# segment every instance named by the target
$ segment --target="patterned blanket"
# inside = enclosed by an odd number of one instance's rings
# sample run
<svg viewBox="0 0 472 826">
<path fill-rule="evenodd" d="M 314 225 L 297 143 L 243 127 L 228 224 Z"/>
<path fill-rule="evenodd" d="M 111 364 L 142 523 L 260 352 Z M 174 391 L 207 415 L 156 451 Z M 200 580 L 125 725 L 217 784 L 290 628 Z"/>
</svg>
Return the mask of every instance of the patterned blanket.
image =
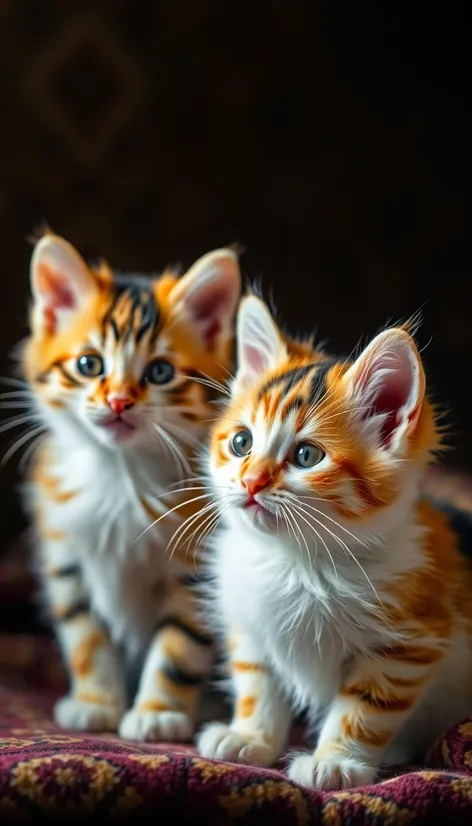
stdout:
<svg viewBox="0 0 472 826">
<path fill-rule="evenodd" d="M 55 697 L 64 690 L 65 680 L 56 646 L 48 636 L 10 631 L 0 635 L 0 822 L 36 823 L 64 817 L 66 823 L 98 813 L 102 822 L 119 821 L 128 816 L 140 822 L 191 824 L 260 824 L 346 826 L 395 826 L 399 824 L 472 824 L 472 719 L 460 721 L 436 743 L 423 766 L 401 767 L 370 786 L 333 794 L 302 789 L 287 779 L 279 766 L 271 771 L 200 759 L 188 745 L 155 745 L 126 743 L 111 735 L 79 735 L 61 731 L 51 720 L 51 710 Z M 30 599 L 32 583 L 18 554 L 14 563 L 5 562 L 0 568 L 0 602 L 16 606 L 15 610 Z M 430 479 L 429 493 L 472 514 L 471 482 L 443 475 Z"/>
</svg>

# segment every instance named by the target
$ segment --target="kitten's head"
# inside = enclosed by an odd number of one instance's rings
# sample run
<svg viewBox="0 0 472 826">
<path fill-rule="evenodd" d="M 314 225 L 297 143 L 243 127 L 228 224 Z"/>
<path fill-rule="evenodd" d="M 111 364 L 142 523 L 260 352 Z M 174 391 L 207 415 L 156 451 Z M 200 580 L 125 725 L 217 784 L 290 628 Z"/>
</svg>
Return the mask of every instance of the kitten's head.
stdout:
<svg viewBox="0 0 472 826">
<path fill-rule="evenodd" d="M 229 249 L 216 250 L 199 259 L 182 278 L 169 272 L 157 277 L 124 276 L 113 273 L 104 262 L 97 267 L 88 266 L 70 243 L 48 232 L 36 245 L 31 260 L 31 283 L 33 298 L 31 313 L 31 333 L 24 350 L 23 361 L 25 374 L 48 425 L 54 429 L 64 428 L 118 449 L 139 443 L 143 445 L 169 447 L 169 438 L 185 444 L 189 433 L 201 431 L 209 417 L 207 375 L 216 381 L 225 377 L 225 368 L 232 359 L 233 319 L 240 292 L 240 274 L 236 255 Z"/>
<path fill-rule="evenodd" d="M 335 523 L 356 526 L 356 535 L 394 505 L 409 479 L 417 478 L 439 443 L 432 409 L 425 396 L 425 376 L 415 343 L 405 328 L 388 329 L 377 336 L 355 361 L 336 360 L 312 349 L 295 349 L 281 334 L 263 301 L 251 295 L 241 302 L 237 324 L 238 368 L 227 409 L 211 432 L 210 471 L 217 495 L 226 503 L 231 519 L 261 531 L 297 532 L 296 524 L 315 536 L 317 531 L 326 541 Z"/>
</svg>

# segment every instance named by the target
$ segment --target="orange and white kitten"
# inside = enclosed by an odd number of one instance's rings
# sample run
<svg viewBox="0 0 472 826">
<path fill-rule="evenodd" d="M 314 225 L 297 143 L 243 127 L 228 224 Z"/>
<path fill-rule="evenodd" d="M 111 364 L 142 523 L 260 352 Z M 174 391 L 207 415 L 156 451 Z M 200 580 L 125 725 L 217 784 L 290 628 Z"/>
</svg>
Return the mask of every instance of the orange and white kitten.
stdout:
<svg viewBox="0 0 472 826">
<path fill-rule="evenodd" d="M 377 336 L 353 363 L 329 358 L 317 352 L 292 355 L 263 302 L 252 295 L 242 301 L 238 321 L 238 369 L 227 408 L 212 431 L 209 470 L 226 526 L 217 537 L 211 566 L 215 580 L 214 626 L 225 638 L 235 700 L 233 720 L 229 725 L 214 723 L 201 732 L 198 749 L 206 757 L 269 765 L 284 752 L 292 708 L 307 708 L 318 735 L 315 753 L 296 756 L 289 765 L 289 777 L 303 785 L 334 789 L 372 783 L 381 764 L 403 762 L 426 748 L 440 731 L 472 711 L 472 576 L 461 556 L 447 519 L 420 499 L 419 485 L 439 442 L 434 413 L 426 397 L 424 371 L 413 340 L 404 328 L 389 329 Z"/>
<path fill-rule="evenodd" d="M 114 274 L 106 264 L 91 268 L 68 242 L 48 232 L 36 245 L 31 262 L 32 309 L 31 332 L 23 350 L 23 367 L 33 398 L 35 415 L 48 432 L 36 456 L 31 482 L 31 504 L 39 536 L 41 565 L 46 594 L 70 674 L 70 694 L 56 703 L 55 718 L 65 728 L 84 730 L 117 729 L 125 739 L 185 740 L 192 736 L 198 697 L 213 660 L 213 643 L 197 618 L 191 584 L 197 561 L 192 547 L 175 546 L 173 555 L 165 552 L 177 525 L 198 506 L 198 497 L 180 509 L 179 478 L 191 472 L 190 455 L 206 436 L 210 414 L 209 381 L 222 379 L 232 356 L 233 322 L 241 286 L 237 256 L 229 249 L 217 250 L 199 259 L 181 279 L 168 272 L 157 278 Z M 134 704 L 127 712 L 123 660 L 133 661 L 145 652 L 144 664 Z M 177 483 L 176 493 L 168 495 L 169 487 Z"/>
</svg>

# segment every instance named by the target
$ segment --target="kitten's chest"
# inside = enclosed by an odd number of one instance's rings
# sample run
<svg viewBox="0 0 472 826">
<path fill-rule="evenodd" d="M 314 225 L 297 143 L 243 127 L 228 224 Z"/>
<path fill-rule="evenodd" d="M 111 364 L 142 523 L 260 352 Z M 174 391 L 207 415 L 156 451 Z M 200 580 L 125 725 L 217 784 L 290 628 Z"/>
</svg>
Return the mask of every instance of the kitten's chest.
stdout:
<svg viewBox="0 0 472 826">
<path fill-rule="evenodd" d="M 49 470 L 51 477 L 59 479 L 57 495 L 48 496 L 45 501 L 57 527 L 70 530 L 77 539 L 77 547 L 82 557 L 112 551 L 116 557 L 138 556 L 142 548 L 150 544 L 165 544 L 175 529 L 175 519 L 170 515 L 159 519 L 167 510 L 166 489 L 173 480 L 158 463 L 140 464 L 140 457 L 125 458 L 113 454 L 106 456 L 84 449 L 67 457 Z"/>
<path fill-rule="evenodd" d="M 178 560 L 170 560 L 166 548 L 178 524 L 172 517 L 164 518 L 153 527 L 153 511 L 158 519 L 166 507 L 159 508 L 158 497 L 168 483 L 165 476 L 131 473 L 129 467 L 112 459 L 101 464 L 89 456 L 68 457 L 64 465 L 49 470 L 50 477 L 61 480 L 60 488 L 45 495 L 44 488 L 38 487 L 39 509 L 45 523 L 65 536 L 63 553 L 64 564 L 80 563 L 86 588 L 92 607 L 105 621 L 116 640 L 125 640 L 137 648 L 149 635 L 155 625 L 160 607 L 159 590 L 178 572 Z"/>
<path fill-rule="evenodd" d="M 353 653 L 375 644 L 377 630 L 370 627 L 368 617 L 358 601 L 341 595 L 321 581 L 317 583 L 315 574 L 298 569 L 293 559 L 274 552 L 274 548 L 252 545 L 229 532 L 220 556 L 219 572 L 221 595 L 226 616 L 233 629 L 248 633 L 254 641 L 258 650 L 277 672 L 281 682 L 302 705 L 314 705 L 318 708 L 329 702 L 339 685 L 344 666 Z"/>
</svg>

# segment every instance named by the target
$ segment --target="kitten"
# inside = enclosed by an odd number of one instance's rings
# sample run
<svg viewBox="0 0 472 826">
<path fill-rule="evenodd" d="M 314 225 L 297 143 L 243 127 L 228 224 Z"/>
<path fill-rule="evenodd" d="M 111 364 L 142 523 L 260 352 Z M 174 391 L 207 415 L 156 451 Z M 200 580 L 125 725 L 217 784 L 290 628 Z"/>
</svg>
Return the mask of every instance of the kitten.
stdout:
<svg viewBox="0 0 472 826">
<path fill-rule="evenodd" d="M 440 444 L 434 413 L 425 395 L 425 378 L 418 350 L 405 328 L 388 329 L 376 337 L 353 363 L 313 353 L 292 355 L 263 302 L 251 295 L 242 301 L 238 319 L 238 369 L 226 410 L 212 431 L 208 470 L 227 525 L 216 539 L 211 566 L 216 582 L 213 623 L 226 640 L 235 701 L 231 725 L 214 723 L 200 733 L 198 748 L 205 757 L 270 765 L 284 752 L 292 709 L 306 708 L 319 737 L 314 753 L 296 756 L 289 765 L 289 777 L 303 785 L 334 789 L 372 783 L 381 764 L 405 762 L 427 747 L 443 729 L 472 711 L 472 576 L 461 557 L 447 519 L 420 499 L 419 486 L 428 464 Z"/>
<path fill-rule="evenodd" d="M 241 288 L 237 256 L 229 249 L 217 250 L 199 259 L 181 279 L 168 272 L 157 278 L 114 274 L 106 264 L 90 268 L 68 242 L 48 232 L 35 246 L 31 263 L 32 307 L 30 336 L 23 349 L 23 368 L 34 401 L 35 415 L 48 433 L 38 451 L 31 480 L 31 506 L 39 535 L 41 565 L 46 594 L 71 677 L 70 694 L 55 705 L 55 720 L 65 728 L 83 730 L 117 729 L 125 739 L 186 740 L 192 736 L 199 693 L 213 661 L 213 644 L 196 613 L 191 583 L 200 559 L 191 544 L 173 542 L 171 555 L 165 551 L 177 525 L 198 509 L 199 495 L 190 499 L 178 478 L 193 472 L 189 456 L 205 437 L 211 413 L 209 383 L 223 378 L 232 356 L 233 319 Z M 126 712 L 124 667 L 146 653 L 134 706 Z"/>
</svg>

